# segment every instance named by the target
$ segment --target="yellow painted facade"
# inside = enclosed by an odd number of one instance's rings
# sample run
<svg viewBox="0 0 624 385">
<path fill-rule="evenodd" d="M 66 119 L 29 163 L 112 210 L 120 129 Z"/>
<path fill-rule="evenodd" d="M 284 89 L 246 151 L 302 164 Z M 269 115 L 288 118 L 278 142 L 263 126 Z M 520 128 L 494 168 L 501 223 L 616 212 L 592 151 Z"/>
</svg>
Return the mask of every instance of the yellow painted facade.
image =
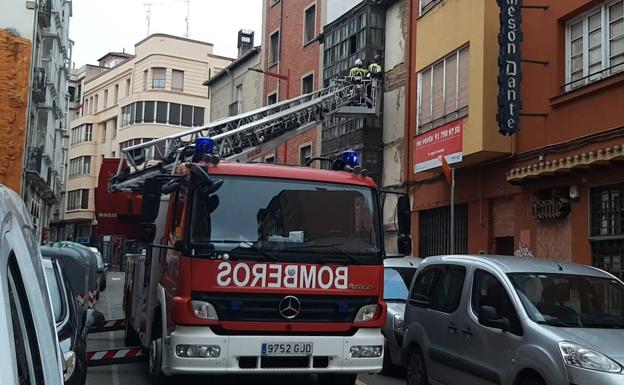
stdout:
<svg viewBox="0 0 624 385">
<path fill-rule="evenodd" d="M 468 165 L 512 152 L 512 140 L 499 134 L 496 118 L 497 108 L 497 98 L 499 10 L 495 0 L 444 0 L 417 19 L 415 66 L 417 72 L 429 67 L 460 48 L 469 45 L 469 111 L 464 123 L 463 147 L 464 159 L 463 164 Z"/>
</svg>

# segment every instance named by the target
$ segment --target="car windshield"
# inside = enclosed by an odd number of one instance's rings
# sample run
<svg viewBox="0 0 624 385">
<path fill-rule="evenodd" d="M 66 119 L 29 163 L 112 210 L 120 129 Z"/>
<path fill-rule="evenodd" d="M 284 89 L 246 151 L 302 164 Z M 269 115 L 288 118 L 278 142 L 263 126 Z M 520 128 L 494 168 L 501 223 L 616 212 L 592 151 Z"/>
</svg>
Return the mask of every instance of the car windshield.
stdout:
<svg viewBox="0 0 624 385">
<path fill-rule="evenodd" d="M 617 279 L 579 275 L 525 273 L 514 273 L 509 275 L 529 316 L 533 321 L 554 326 L 586 328 L 624 328 L 624 287 Z"/>
<path fill-rule="evenodd" d="M 266 179 L 243 177 L 222 177 L 223 185 L 210 197 L 203 195 L 198 189 L 192 202 L 191 229 L 193 248 L 214 247 L 220 250 L 233 250 L 241 247 L 247 250 L 260 249 L 278 252 L 302 253 L 307 250 L 334 252 L 342 251 L 357 254 L 379 253 L 380 242 L 377 210 L 372 189 L 358 186 L 276 179 Z"/>
<path fill-rule="evenodd" d="M 386 267 L 384 270 L 384 300 L 389 301 L 396 301 L 403 302 L 407 300 L 410 285 L 413 277 L 416 272 L 416 268 L 394 268 Z"/>
<path fill-rule="evenodd" d="M 45 272 L 49 288 L 49 292 L 52 304 L 53 313 L 54 313 L 55 322 L 58 323 L 62 321 L 63 311 L 61 290 L 60 287 L 55 270 L 52 266 L 48 267 L 45 267 Z"/>
</svg>

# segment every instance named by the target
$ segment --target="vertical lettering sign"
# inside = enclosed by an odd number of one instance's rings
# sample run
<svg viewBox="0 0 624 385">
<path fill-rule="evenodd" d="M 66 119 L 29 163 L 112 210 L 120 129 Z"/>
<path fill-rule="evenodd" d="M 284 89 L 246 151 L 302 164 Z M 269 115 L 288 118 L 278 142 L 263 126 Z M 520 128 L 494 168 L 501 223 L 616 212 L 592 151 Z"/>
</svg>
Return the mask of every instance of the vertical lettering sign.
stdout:
<svg viewBox="0 0 624 385">
<path fill-rule="evenodd" d="M 521 12 L 523 0 L 497 0 L 500 10 L 500 25 L 499 43 L 500 47 L 499 58 L 499 75 L 498 80 L 499 86 L 497 119 L 499 124 L 499 132 L 504 135 L 511 135 L 519 131 L 519 114 L 522 107 L 520 96 L 520 84 L 522 76 L 521 69 L 521 52 L 520 45 L 522 40 L 521 23 Z"/>
</svg>

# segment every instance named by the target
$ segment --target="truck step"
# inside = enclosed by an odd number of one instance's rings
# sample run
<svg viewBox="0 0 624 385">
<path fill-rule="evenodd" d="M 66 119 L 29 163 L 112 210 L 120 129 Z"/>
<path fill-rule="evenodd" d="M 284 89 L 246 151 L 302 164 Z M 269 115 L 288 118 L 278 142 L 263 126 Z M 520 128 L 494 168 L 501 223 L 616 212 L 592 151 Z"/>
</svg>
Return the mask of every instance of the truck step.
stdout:
<svg viewBox="0 0 624 385">
<path fill-rule="evenodd" d="M 148 357 L 147 352 L 144 351 L 142 347 L 123 347 L 125 348 L 120 348 L 87 352 L 87 366 L 92 367 L 109 365 L 134 363 L 147 361 Z"/>
<path fill-rule="evenodd" d="M 125 319 L 119 319 L 115 320 L 110 320 L 106 321 L 100 326 L 96 327 L 92 327 L 89 329 L 89 333 L 96 333 L 116 331 L 120 330 L 124 330 L 125 326 Z"/>
</svg>

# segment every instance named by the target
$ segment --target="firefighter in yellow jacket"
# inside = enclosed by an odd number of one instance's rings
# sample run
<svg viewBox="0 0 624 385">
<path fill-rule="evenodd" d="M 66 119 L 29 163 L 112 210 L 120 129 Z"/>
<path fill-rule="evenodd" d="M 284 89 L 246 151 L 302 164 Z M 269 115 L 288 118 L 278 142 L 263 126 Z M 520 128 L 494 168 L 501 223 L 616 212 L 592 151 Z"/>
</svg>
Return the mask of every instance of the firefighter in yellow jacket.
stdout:
<svg viewBox="0 0 624 385">
<path fill-rule="evenodd" d="M 361 80 L 367 76 L 368 72 L 368 71 L 364 66 L 362 60 L 358 58 L 355 62 L 355 66 L 354 67 L 350 69 L 349 76 L 355 80 Z"/>
<path fill-rule="evenodd" d="M 368 77 L 372 78 L 381 79 L 383 78 L 383 69 L 381 65 L 381 63 L 382 57 L 379 55 L 375 55 L 373 62 L 369 65 L 368 70 Z"/>
</svg>

